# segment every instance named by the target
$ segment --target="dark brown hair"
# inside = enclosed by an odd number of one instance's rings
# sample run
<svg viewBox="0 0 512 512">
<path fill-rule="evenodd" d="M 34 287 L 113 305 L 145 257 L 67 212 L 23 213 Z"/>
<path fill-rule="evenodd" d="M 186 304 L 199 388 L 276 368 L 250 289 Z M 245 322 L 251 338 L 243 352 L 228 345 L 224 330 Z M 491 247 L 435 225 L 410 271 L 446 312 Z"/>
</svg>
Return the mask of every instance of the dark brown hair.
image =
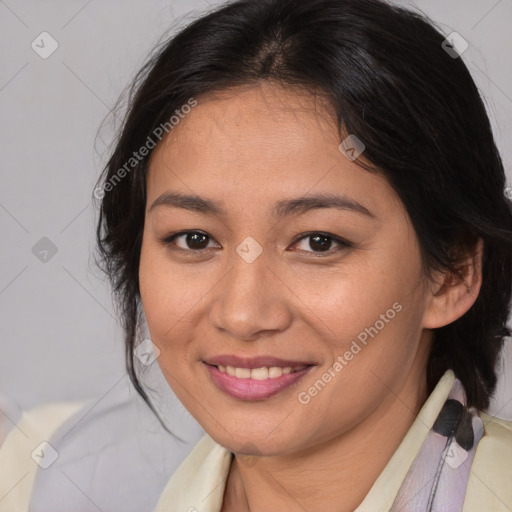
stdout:
<svg viewBox="0 0 512 512">
<path fill-rule="evenodd" d="M 447 369 L 452 368 L 465 387 L 469 406 L 486 409 L 497 382 L 495 366 L 505 336 L 511 335 L 507 327 L 512 285 L 512 206 L 504 194 L 505 174 L 482 99 L 461 57 L 453 58 L 442 46 L 445 37 L 425 16 L 376 0 L 240 0 L 226 4 L 197 19 L 161 45 L 138 74 L 130 91 L 129 108 L 113 152 L 97 184 L 109 182 L 155 130 L 192 97 L 200 102 L 201 95 L 243 85 L 255 85 L 267 81 L 324 93 L 335 111 L 340 131 L 357 135 L 366 147 L 361 167 L 383 173 L 404 203 L 419 239 L 426 274 L 437 268 L 458 273 L 457 253 L 472 251 L 477 237 L 484 240 L 483 281 L 478 298 L 468 312 L 449 325 L 435 330 L 427 371 L 429 392 Z M 98 264 L 110 278 L 124 328 L 128 372 L 137 390 L 153 408 L 135 373 L 133 356 L 140 303 L 138 273 L 146 200 L 146 174 L 151 151 L 102 196 L 97 230 Z"/>
</svg>

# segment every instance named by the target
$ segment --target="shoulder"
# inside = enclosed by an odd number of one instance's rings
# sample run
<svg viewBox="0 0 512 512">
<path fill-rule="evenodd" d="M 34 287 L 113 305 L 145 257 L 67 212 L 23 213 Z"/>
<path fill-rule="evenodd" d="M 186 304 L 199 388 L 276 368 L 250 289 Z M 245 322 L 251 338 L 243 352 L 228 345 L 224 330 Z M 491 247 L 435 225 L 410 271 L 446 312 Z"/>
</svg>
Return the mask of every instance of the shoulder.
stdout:
<svg viewBox="0 0 512 512">
<path fill-rule="evenodd" d="M 507 420 L 492 416 L 483 412 L 478 413 L 484 425 L 484 435 L 478 444 L 469 478 L 463 512 L 474 512 L 482 510 L 489 510 L 506 512 L 512 510 L 512 421 Z"/>
<path fill-rule="evenodd" d="M 82 401 L 75 401 L 44 404 L 22 413 L 20 419 L 11 429 L 0 448 L 0 496 L 4 496 L 0 505 L 0 510 L 16 510 L 21 512 L 28 509 L 36 474 L 38 467 L 44 468 L 55 459 L 56 452 L 47 442 L 58 428 L 86 404 Z"/>
<path fill-rule="evenodd" d="M 194 422 L 178 418 L 172 422 L 172 430 L 176 437 L 164 429 L 156 417 L 125 379 L 125 384 L 120 383 L 107 394 L 86 401 L 53 403 L 42 405 L 24 413 L 10 432 L 0 450 L 0 497 L 10 493 L 0 503 L 0 512 L 48 512 L 66 512 L 70 510 L 89 510 L 91 500 L 105 511 L 124 510 L 153 510 L 168 480 L 203 432 Z M 41 466 L 31 455 L 40 455 L 44 462 Z"/>
<path fill-rule="evenodd" d="M 5 457 L 16 447 L 20 448 L 26 445 L 32 446 L 35 441 L 48 438 L 69 418 L 82 409 L 87 402 L 85 401 L 70 401 L 68 402 L 59 402 L 43 404 L 21 413 L 18 421 L 13 425 L 0 448 L 0 459 Z"/>
<path fill-rule="evenodd" d="M 226 480 L 232 460 L 232 453 L 228 450 L 215 442 L 208 434 L 204 434 L 187 457 L 172 476 L 160 497 L 155 512 L 167 512 L 171 510 L 203 510 L 207 512 L 218 512 L 221 508 Z"/>
</svg>

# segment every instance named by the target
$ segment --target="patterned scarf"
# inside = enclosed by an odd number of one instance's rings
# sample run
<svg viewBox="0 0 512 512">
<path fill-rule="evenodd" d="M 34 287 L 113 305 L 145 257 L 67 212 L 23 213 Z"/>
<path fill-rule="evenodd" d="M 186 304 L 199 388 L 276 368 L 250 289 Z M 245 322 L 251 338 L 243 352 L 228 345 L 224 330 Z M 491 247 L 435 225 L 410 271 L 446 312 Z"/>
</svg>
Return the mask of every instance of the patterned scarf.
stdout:
<svg viewBox="0 0 512 512">
<path fill-rule="evenodd" d="M 477 410 L 466 406 L 466 395 L 461 382 L 457 378 L 432 428 L 429 432 L 413 464 L 407 474 L 395 500 L 389 512 L 461 512 L 462 510 L 471 467 L 478 443 L 484 434 L 483 423 L 477 414 Z"/>
</svg>

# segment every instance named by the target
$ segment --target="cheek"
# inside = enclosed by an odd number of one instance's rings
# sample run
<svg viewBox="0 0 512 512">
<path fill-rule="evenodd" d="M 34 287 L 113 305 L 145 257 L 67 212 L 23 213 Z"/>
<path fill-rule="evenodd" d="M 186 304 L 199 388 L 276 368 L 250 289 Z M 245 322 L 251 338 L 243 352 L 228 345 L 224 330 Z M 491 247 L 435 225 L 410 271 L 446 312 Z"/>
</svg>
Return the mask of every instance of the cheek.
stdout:
<svg viewBox="0 0 512 512">
<path fill-rule="evenodd" d="M 352 266 L 347 270 L 342 268 L 319 279 L 312 280 L 299 280 L 295 282 L 294 291 L 304 304 L 303 310 L 312 318 L 317 317 L 316 323 L 322 330 L 326 339 L 348 340 L 355 336 L 363 329 L 372 325 L 397 302 L 403 305 L 403 301 L 409 301 L 415 277 L 414 273 L 399 262 L 394 261 L 388 256 L 384 257 L 375 251 L 375 261 L 367 261 L 360 265 Z M 396 311 L 392 310 L 390 316 Z"/>
<path fill-rule="evenodd" d="M 172 266 L 165 254 L 165 250 L 149 242 L 147 244 L 143 242 L 139 268 L 139 284 L 141 296 L 148 324 L 152 324 L 156 327 L 160 326 L 169 329 L 183 316 L 183 312 L 189 310 L 197 294 L 197 282 L 189 277 L 182 267 Z"/>
<path fill-rule="evenodd" d="M 204 315 L 204 299 L 209 288 L 206 280 L 198 277 L 192 266 L 187 268 L 183 265 L 172 265 L 162 249 L 158 247 L 143 244 L 139 269 L 139 286 L 147 324 L 153 341 L 160 351 L 159 363 L 166 378 L 170 375 L 181 375 L 180 379 L 186 377 L 186 369 L 194 357 L 192 353 L 191 341 L 197 330 L 198 316 Z"/>
<path fill-rule="evenodd" d="M 180 316 L 180 303 L 177 299 L 181 291 L 175 279 L 179 274 L 172 274 L 165 267 L 159 256 L 158 251 L 149 245 L 143 243 L 141 254 L 139 270 L 139 287 L 147 323 L 154 343 L 162 350 L 164 346 L 164 340 L 178 323 Z"/>
<path fill-rule="evenodd" d="M 330 402 L 338 404 L 343 412 L 352 403 L 366 403 L 367 397 L 380 395 L 385 382 L 390 383 L 407 368 L 411 365 L 421 336 L 421 315 L 424 307 L 422 289 L 418 284 L 420 276 L 420 262 L 416 247 L 403 243 L 400 252 L 389 245 L 389 250 L 372 251 L 361 265 L 350 266 L 350 271 L 333 273 L 330 278 L 319 281 L 316 294 L 311 292 L 311 283 L 302 282 L 302 295 L 314 334 L 329 354 L 320 373 L 325 372 L 341 356 L 342 360 L 333 382 L 318 401 L 318 405 L 326 406 Z"/>
</svg>

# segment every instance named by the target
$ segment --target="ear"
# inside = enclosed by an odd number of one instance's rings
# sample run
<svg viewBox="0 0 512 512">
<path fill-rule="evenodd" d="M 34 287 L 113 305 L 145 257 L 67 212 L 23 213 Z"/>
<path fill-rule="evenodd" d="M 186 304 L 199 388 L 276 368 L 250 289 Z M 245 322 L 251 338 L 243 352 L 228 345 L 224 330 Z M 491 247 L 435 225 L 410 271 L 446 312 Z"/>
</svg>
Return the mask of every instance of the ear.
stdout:
<svg viewBox="0 0 512 512">
<path fill-rule="evenodd" d="M 468 311 L 477 299 L 482 284 L 482 271 L 483 241 L 480 237 L 475 246 L 474 252 L 463 259 L 458 267 L 460 275 L 455 275 L 448 272 L 436 274 L 435 282 L 431 283 L 430 291 L 423 319 L 423 328 L 438 328 L 449 324 L 461 317 Z"/>
</svg>

